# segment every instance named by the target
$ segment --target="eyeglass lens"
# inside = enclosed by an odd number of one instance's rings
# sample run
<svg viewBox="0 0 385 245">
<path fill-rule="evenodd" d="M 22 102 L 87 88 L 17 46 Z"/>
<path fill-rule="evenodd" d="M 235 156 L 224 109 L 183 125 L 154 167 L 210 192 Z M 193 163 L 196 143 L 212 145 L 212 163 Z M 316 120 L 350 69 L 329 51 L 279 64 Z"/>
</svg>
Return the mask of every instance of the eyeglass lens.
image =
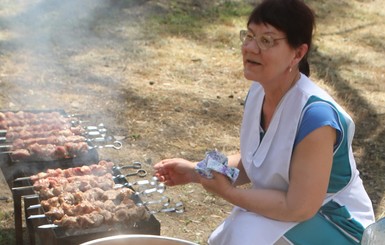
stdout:
<svg viewBox="0 0 385 245">
<path fill-rule="evenodd" d="M 267 35 L 255 36 L 250 32 L 245 30 L 241 30 L 243 31 L 240 31 L 240 38 L 241 40 L 244 45 L 249 43 L 253 40 L 255 40 L 257 44 L 260 49 L 265 50 L 273 46 L 274 44 L 274 40 L 272 37 Z"/>
</svg>

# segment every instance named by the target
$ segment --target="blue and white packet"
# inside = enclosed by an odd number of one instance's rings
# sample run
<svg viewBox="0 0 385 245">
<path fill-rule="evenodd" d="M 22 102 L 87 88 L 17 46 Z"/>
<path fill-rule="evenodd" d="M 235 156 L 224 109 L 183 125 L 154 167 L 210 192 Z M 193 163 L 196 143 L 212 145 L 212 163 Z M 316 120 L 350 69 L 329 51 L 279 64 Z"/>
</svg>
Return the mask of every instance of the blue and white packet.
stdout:
<svg viewBox="0 0 385 245">
<path fill-rule="evenodd" d="M 205 159 L 204 159 L 196 165 L 195 170 L 202 176 L 210 179 L 214 177 L 213 176 L 212 171 L 215 171 L 224 175 L 228 177 L 231 181 L 233 183 L 235 182 L 239 174 L 239 169 L 238 169 L 234 167 L 229 167 L 228 164 L 228 158 L 220 152 L 213 150 L 214 151 L 207 152 L 206 155 Z"/>
</svg>

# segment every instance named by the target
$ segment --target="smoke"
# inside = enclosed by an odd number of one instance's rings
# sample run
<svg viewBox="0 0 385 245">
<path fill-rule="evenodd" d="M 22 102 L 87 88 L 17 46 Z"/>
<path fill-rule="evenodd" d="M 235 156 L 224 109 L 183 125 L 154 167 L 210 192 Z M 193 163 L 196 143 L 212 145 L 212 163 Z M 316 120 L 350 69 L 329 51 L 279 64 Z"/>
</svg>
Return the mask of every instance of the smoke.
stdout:
<svg viewBox="0 0 385 245">
<path fill-rule="evenodd" d="M 70 86 L 77 83 L 81 76 L 82 67 L 76 66 L 72 59 L 78 55 L 85 52 L 87 48 L 97 38 L 93 30 L 97 17 L 104 11 L 108 11 L 110 1 L 102 0 L 33 0 L 25 1 L 3 0 L 0 4 L 0 36 L 5 37 L 0 40 L 0 48 L 3 59 L 8 59 L 8 66 L 13 66 L 12 69 L 7 68 L 6 80 L 10 83 L 8 97 L 9 107 L 22 108 L 29 105 L 35 108 L 44 107 L 64 107 L 63 102 L 58 99 L 55 93 L 65 92 L 71 94 L 80 93 L 79 86 Z M 73 102 L 77 104 L 82 102 Z"/>
<path fill-rule="evenodd" d="M 94 73 L 91 65 L 86 62 L 76 63 L 76 59 L 104 46 L 108 37 L 98 34 L 96 30 L 99 23 L 97 18 L 107 16 L 111 10 L 112 1 L 103 0 L 1 0 L 0 5 L 0 86 L 2 92 L 0 96 L 0 107 L 2 111 L 61 109 L 70 114 L 75 113 L 88 113 L 87 109 L 91 107 L 96 110 L 104 101 L 100 99 L 100 92 L 97 85 L 90 89 L 92 83 L 103 80 L 103 86 L 108 88 L 110 80 L 99 78 L 100 74 Z M 87 118 L 96 125 L 103 122 L 103 118 Z M 62 101 L 63 95 L 68 96 L 68 100 Z M 19 171 L 19 169 L 9 169 L 13 171 Z M 6 175 L 13 176 L 14 172 Z M 112 89 L 110 93 L 116 93 Z"/>
<path fill-rule="evenodd" d="M 25 1 L 23 8 L 16 12 L 6 21 L 6 26 L 11 32 L 15 33 L 15 45 L 29 55 L 32 61 L 33 55 L 49 55 L 55 53 L 55 47 L 60 46 L 61 49 L 75 49 L 83 44 L 76 41 L 83 35 L 89 35 L 89 25 L 96 10 L 104 8 L 107 1 L 99 0 L 84 0 L 80 1 L 74 0 L 68 0 L 64 1 L 56 0 L 43 0 L 39 1 Z M 46 65 L 50 61 L 46 60 Z"/>
</svg>

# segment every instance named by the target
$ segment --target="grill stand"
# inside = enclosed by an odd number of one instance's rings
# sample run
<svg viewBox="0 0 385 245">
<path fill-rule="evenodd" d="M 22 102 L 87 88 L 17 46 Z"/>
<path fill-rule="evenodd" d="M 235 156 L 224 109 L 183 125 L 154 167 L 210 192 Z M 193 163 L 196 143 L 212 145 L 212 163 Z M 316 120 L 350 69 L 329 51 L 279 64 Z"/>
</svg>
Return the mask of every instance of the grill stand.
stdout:
<svg viewBox="0 0 385 245">
<path fill-rule="evenodd" d="M 13 190 L 14 187 L 27 186 L 31 184 L 27 181 L 20 181 L 14 182 L 13 180 L 19 177 L 31 176 L 39 172 L 43 172 L 50 168 L 65 168 L 74 167 L 96 163 L 99 161 L 99 155 L 96 149 L 92 149 L 85 154 L 77 157 L 76 158 L 59 160 L 48 162 L 13 162 L 9 154 L 1 154 L 0 159 L 0 166 L 7 184 L 12 191 L 14 206 L 14 216 L 15 238 L 17 245 L 23 245 L 23 230 L 22 223 L 23 219 L 22 214 L 22 202 L 23 196 L 35 194 L 32 189 L 17 190 Z"/>
<path fill-rule="evenodd" d="M 32 189 L 29 190 L 27 189 L 23 190 L 12 191 L 13 195 L 14 209 L 14 216 L 15 236 L 16 244 L 17 244 L 23 245 L 23 234 L 22 219 L 23 221 L 22 212 L 22 202 L 23 196 L 25 196 L 34 194 Z M 34 245 L 34 242 L 29 244 Z M 27 218 L 25 222 L 28 222 Z M 31 242 L 31 237 L 30 240 Z"/>
</svg>

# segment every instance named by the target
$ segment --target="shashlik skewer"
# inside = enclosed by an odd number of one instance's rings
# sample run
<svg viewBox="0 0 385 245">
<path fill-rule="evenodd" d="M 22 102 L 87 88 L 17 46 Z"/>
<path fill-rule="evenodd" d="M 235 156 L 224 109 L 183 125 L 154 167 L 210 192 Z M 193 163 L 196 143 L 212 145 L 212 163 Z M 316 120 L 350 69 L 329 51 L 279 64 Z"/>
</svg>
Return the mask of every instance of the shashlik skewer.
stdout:
<svg viewBox="0 0 385 245">
<path fill-rule="evenodd" d="M 113 213 L 105 210 L 97 211 L 87 214 L 75 216 L 69 216 L 65 215 L 59 220 L 55 220 L 53 224 L 47 224 L 38 226 L 38 228 L 59 228 L 80 229 L 96 227 L 101 225 L 105 223 L 107 224 L 112 223 L 134 223 L 143 220 L 147 220 L 150 214 L 144 206 L 136 206 L 132 208 L 127 208 L 122 205 Z"/>
<path fill-rule="evenodd" d="M 58 145 L 64 145 L 65 143 L 72 142 L 76 143 L 80 142 L 84 142 L 87 140 L 84 136 L 76 135 L 72 135 L 70 136 L 53 136 L 36 138 L 24 139 L 17 139 L 13 141 L 12 145 L 0 145 L 3 147 L 7 147 L 11 146 L 12 151 L 13 150 L 20 149 L 25 149 L 31 145 L 36 144 L 45 145 L 49 144 Z"/>
<path fill-rule="evenodd" d="M 30 131 L 42 131 L 61 130 L 70 129 L 71 127 L 71 125 L 56 124 L 41 124 L 37 125 L 28 125 L 13 127 L 9 127 L 6 129 L 4 129 L 0 130 L 1 135 L 2 134 L 6 134 L 10 132 L 19 132 L 27 130 Z"/>
<path fill-rule="evenodd" d="M 56 111 L 46 112 L 37 112 L 21 111 L 15 112 L 11 111 L 8 111 L 4 112 L 0 112 L 0 121 L 9 118 L 17 118 L 21 119 L 25 118 L 34 117 L 41 115 L 47 116 L 46 115 L 54 116 L 58 116 L 62 115 L 61 113 Z"/>
<path fill-rule="evenodd" d="M 36 143 L 29 146 L 25 149 L 18 149 L 11 151 L 4 151 L 0 152 L 0 154 L 11 154 L 11 157 L 15 160 L 23 160 L 30 159 L 37 160 L 50 161 L 60 159 L 70 158 L 87 153 L 89 150 L 95 148 L 88 145 L 87 142 L 80 142 L 76 143 L 68 142 L 61 146 L 51 144 L 41 145 Z"/>
<path fill-rule="evenodd" d="M 0 137 L 0 141 L 11 142 L 17 140 L 28 140 L 34 138 L 45 138 L 54 136 L 56 137 L 63 136 L 67 137 L 76 135 L 83 136 L 104 136 L 107 132 L 107 128 L 100 128 L 89 130 L 84 127 L 77 126 L 79 127 L 72 127 L 65 129 L 42 130 L 38 130 L 24 129 L 20 131 L 6 131 L 4 137 Z"/>
<path fill-rule="evenodd" d="M 86 142 L 68 142 L 61 146 L 52 144 L 41 145 L 36 143 L 29 146 L 25 149 L 19 149 L 8 151 L 0 151 L 0 154 L 10 154 L 14 160 L 23 160 L 30 159 L 37 160 L 50 161 L 60 159 L 70 158 L 87 153 L 90 150 L 95 149 L 108 148 L 112 148 L 118 150 L 122 148 L 122 143 L 119 141 L 114 141 L 113 144 L 97 145 L 90 145 Z"/>
<path fill-rule="evenodd" d="M 184 206 L 182 202 L 178 202 L 172 207 L 168 207 L 162 208 L 158 210 L 150 210 L 149 213 L 152 214 L 161 213 L 172 212 L 179 213 L 183 213 L 185 210 Z M 62 227 L 60 225 L 53 223 L 55 224 L 46 224 L 38 226 L 39 229 L 56 228 Z M 38 218 L 43 218 L 41 217 L 35 217 Z M 139 207 L 141 206 L 139 203 Z"/>
<path fill-rule="evenodd" d="M 12 142 L 12 144 L 8 144 L 6 145 L 0 144 L 0 148 L 11 148 L 11 150 L 24 149 L 33 144 L 38 144 L 43 145 L 50 144 L 59 145 L 63 145 L 66 143 L 71 142 L 75 143 L 82 142 L 102 142 L 106 140 L 104 137 L 94 138 L 88 138 L 84 136 L 80 135 L 72 135 L 66 136 L 62 135 L 59 135 L 55 136 L 43 137 L 37 138 L 21 139 L 17 139 Z"/>
<path fill-rule="evenodd" d="M 12 120 L 8 119 L 1 121 L 0 122 L 0 128 L 5 129 L 7 129 L 11 127 L 18 127 L 27 125 L 32 126 L 32 125 L 49 124 L 54 124 L 66 126 L 70 126 L 73 125 L 73 120 L 71 119 L 66 118 L 62 117 L 63 118 L 57 118 L 48 117 L 44 118 L 37 118 L 26 120 Z"/>
<path fill-rule="evenodd" d="M 17 120 L 21 120 L 35 118 L 43 118 L 50 117 L 54 118 L 69 117 L 77 117 L 79 116 L 74 114 L 72 115 L 66 115 L 58 111 L 42 111 L 38 112 L 26 111 L 21 110 L 21 111 L 14 112 L 12 111 L 0 112 L 0 121 L 8 119 Z"/>
<path fill-rule="evenodd" d="M 80 120 L 78 115 L 65 115 L 59 112 L 33 112 L 20 111 L 16 112 L 3 112 L 5 113 L 0 112 L 0 129 L 6 129 L 11 126 L 30 125 L 46 123 L 51 123 L 55 122 L 59 123 L 68 124 L 75 126 L 83 123 L 87 121 Z"/>
<path fill-rule="evenodd" d="M 23 111 L 13 112 L 10 111 L 6 112 L 0 112 L 0 122 L 6 121 L 8 125 L 9 124 L 20 124 L 24 122 L 32 121 L 39 121 L 47 119 L 60 120 L 66 119 L 66 117 L 64 117 L 64 115 L 59 112 L 55 111 L 49 112 L 31 112 Z"/>
<path fill-rule="evenodd" d="M 94 143 L 98 143 L 107 141 L 107 138 L 103 137 L 88 138 L 83 136 L 77 135 L 72 135 L 70 136 L 52 136 L 45 138 L 34 138 L 23 140 L 19 139 L 15 140 L 12 144 L 0 144 L 0 149 L 9 149 L 13 151 L 20 149 L 28 149 L 29 146 L 34 144 L 45 145 L 51 144 L 59 146 L 65 145 L 67 143 L 76 143 L 83 142 Z M 114 141 L 113 144 L 100 145 L 92 147 L 89 149 L 98 148 L 106 148 L 104 147 L 111 148 L 119 149 L 122 147 L 122 143 L 119 141 Z"/>
<path fill-rule="evenodd" d="M 102 175 L 106 173 L 112 173 L 113 171 L 114 163 L 110 161 L 102 160 L 100 160 L 97 164 L 85 165 L 79 167 L 75 167 L 64 169 L 59 168 L 53 169 L 48 169 L 44 172 L 37 173 L 36 175 L 30 175 L 32 176 L 18 178 L 13 181 L 15 181 L 30 180 L 35 182 L 36 181 L 40 179 L 42 179 L 50 177 L 58 177 L 56 178 L 64 177 L 68 178 L 67 177 L 87 175 L 91 174 L 98 175 Z"/>
<path fill-rule="evenodd" d="M 12 189 L 13 192 L 29 190 L 33 190 L 38 192 L 40 197 L 46 199 L 58 195 L 63 192 L 67 190 L 75 191 L 82 190 L 86 190 L 92 188 L 91 184 L 86 180 L 80 181 L 82 180 L 81 176 L 77 176 L 79 177 L 75 183 L 70 183 L 63 178 L 57 178 L 53 177 L 48 179 L 46 183 L 43 182 L 36 185 L 30 185 L 26 186 L 14 187 Z M 100 182 L 99 186 L 99 188 L 104 189 L 114 188 L 114 184 L 107 180 L 108 181 L 104 182 Z M 58 184 L 54 182 L 62 182 Z M 112 176 L 107 176 L 108 179 Z M 106 176 L 101 176 L 104 178 L 106 178 Z M 123 188 L 120 185 L 119 188 Z M 100 181 L 104 180 L 101 178 Z M 74 178 L 70 178 L 73 180 Z"/>
<path fill-rule="evenodd" d="M 114 177 L 110 172 L 102 176 L 92 176 L 88 175 L 80 176 L 76 176 L 65 178 L 51 177 L 43 179 L 40 179 L 34 182 L 34 189 L 39 192 L 40 197 L 44 199 L 52 197 L 60 194 L 64 192 L 68 192 L 85 191 L 94 187 L 98 187 L 104 190 L 115 189 Z M 162 188 L 155 188 L 154 187 L 155 191 Z"/>
<path fill-rule="evenodd" d="M 83 132 L 83 128 L 77 128 L 74 127 L 66 129 L 58 130 L 60 129 L 46 130 L 34 130 L 24 129 L 20 131 L 10 131 L 8 130 L 5 137 L 1 137 L 0 139 L 6 141 L 11 142 L 17 139 L 26 139 L 43 137 L 54 136 L 64 136 L 79 135 Z"/>
<path fill-rule="evenodd" d="M 104 168 L 106 173 L 111 173 L 115 170 L 119 170 L 129 168 L 133 168 L 137 169 L 137 168 L 142 166 L 140 162 L 135 162 L 131 165 L 121 166 L 116 166 L 113 162 L 105 160 L 101 160 L 96 164 L 86 165 L 79 167 L 75 167 L 64 169 L 59 168 L 53 169 L 49 169 L 44 172 L 41 172 L 35 175 L 25 177 L 21 177 L 14 179 L 14 182 L 17 181 L 31 180 L 32 181 L 49 177 L 65 177 L 77 175 L 83 175 L 90 174 L 94 172 L 99 171 L 97 172 L 100 176 Z M 142 184 L 149 184 L 149 181 L 145 180 L 135 182 L 135 183 Z"/>
<path fill-rule="evenodd" d="M 72 193 L 80 191 L 84 192 L 88 190 L 96 187 L 103 190 L 108 190 L 112 189 L 115 184 L 110 173 L 105 175 L 99 176 L 88 175 L 80 176 L 75 176 L 67 178 L 54 178 L 42 179 L 34 183 L 34 190 L 39 193 L 40 198 L 44 200 L 56 196 L 58 196 L 64 193 Z"/>
</svg>

